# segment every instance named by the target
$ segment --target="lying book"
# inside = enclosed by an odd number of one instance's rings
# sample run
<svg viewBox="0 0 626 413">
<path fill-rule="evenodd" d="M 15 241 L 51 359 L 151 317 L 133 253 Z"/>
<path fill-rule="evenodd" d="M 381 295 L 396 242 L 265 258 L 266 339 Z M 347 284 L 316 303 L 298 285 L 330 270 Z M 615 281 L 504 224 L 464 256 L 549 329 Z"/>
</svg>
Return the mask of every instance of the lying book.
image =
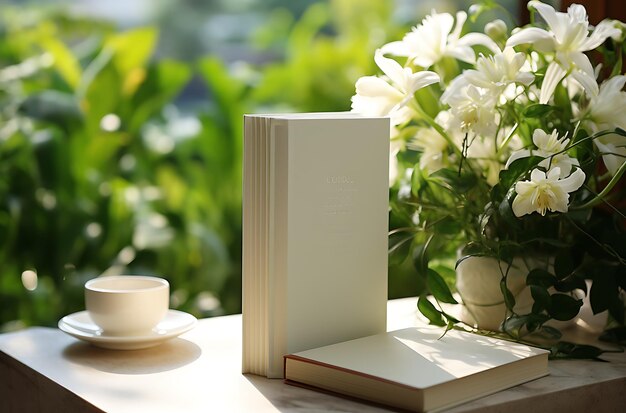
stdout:
<svg viewBox="0 0 626 413">
<path fill-rule="evenodd" d="M 328 391 L 416 412 L 427 412 L 451 407 L 543 376 L 548 375 L 548 351 L 506 341 L 454 330 L 449 331 L 441 338 L 441 328 L 424 327 L 398 330 L 288 355 L 284 358 L 285 378 L 287 383 Z"/>
<path fill-rule="evenodd" d="M 243 265 L 243 372 L 283 378 L 283 355 L 382 332 L 386 330 L 388 198 L 389 118 L 364 117 L 351 113 L 303 114 L 246 116 L 244 120 Z"/>
</svg>

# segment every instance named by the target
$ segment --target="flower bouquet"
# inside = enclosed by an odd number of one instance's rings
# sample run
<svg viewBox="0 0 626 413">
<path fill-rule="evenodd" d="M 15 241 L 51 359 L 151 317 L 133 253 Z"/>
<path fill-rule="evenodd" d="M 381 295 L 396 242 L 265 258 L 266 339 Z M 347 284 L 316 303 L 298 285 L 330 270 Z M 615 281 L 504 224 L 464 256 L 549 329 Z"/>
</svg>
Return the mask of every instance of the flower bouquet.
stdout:
<svg viewBox="0 0 626 413">
<path fill-rule="evenodd" d="M 624 335 L 624 304 L 621 294 L 626 288 L 626 207 L 621 179 L 626 169 L 626 96 L 623 69 L 625 26 L 619 21 L 606 20 L 595 26 L 590 25 L 584 6 L 571 5 L 565 14 L 539 1 L 530 1 L 531 25 L 510 30 L 501 19 L 487 23 L 483 33 L 464 31 L 467 14 L 432 13 L 400 40 L 382 46 L 373 56 L 383 75 L 359 78 L 352 101 L 352 110 L 366 114 L 390 116 L 392 125 L 390 170 L 391 214 L 390 253 L 405 263 L 410 261 L 424 287 L 417 307 L 434 325 L 495 329 L 515 339 L 539 336 L 558 338 L 563 321 L 576 320 L 585 299 L 595 315 L 608 311 L 613 335 Z M 465 308 L 486 290 L 496 290 L 498 322 L 480 320 L 448 310 L 461 300 Z M 477 258 L 497 263 L 496 277 L 457 282 L 457 294 L 453 293 L 460 268 Z M 470 8 L 472 18 L 487 6 L 483 5 Z"/>
</svg>

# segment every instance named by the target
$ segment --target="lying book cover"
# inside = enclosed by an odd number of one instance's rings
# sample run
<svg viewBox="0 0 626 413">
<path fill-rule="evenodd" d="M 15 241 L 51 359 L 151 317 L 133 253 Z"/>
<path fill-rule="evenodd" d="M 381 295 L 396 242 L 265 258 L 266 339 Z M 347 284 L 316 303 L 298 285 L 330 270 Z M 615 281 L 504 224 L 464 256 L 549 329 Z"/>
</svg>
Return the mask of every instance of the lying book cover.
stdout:
<svg viewBox="0 0 626 413">
<path fill-rule="evenodd" d="M 284 359 L 285 378 L 287 383 L 323 390 L 416 412 L 435 411 L 457 405 L 543 376 L 548 375 L 548 351 L 502 340 L 454 330 L 449 331 L 442 337 L 442 328 L 423 327 L 398 330 L 288 355 Z"/>
<path fill-rule="evenodd" d="M 308 114 L 246 116 L 244 147 L 244 233 L 243 304 L 244 330 L 243 371 L 275 377 L 283 376 L 283 356 L 289 353 L 386 331 L 388 198 L 389 119 L 364 117 L 351 113 L 318 113 Z"/>
</svg>

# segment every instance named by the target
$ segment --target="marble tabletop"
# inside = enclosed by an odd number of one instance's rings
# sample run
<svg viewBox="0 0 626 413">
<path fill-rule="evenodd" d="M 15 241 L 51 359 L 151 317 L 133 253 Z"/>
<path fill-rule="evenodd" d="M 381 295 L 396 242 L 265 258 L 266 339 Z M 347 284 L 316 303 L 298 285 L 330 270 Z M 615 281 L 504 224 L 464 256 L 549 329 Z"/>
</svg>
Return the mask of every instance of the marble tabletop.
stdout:
<svg viewBox="0 0 626 413">
<path fill-rule="evenodd" d="M 0 335 L 0 412 L 138 412 L 367 412 L 388 411 L 383 408 L 284 384 L 281 380 L 272 380 L 257 376 L 241 374 L 241 315 L 200 320 L 196 328 L 159 346 L 144 350 L 126 351 L 103 350 L 79 341 L 56 329 L 36 327 L 13 333 Z M 626 354 L 612 353 L 602 357 L 609 362 L 579 360 L 549 361 L 550 375 L 451 409 L 449 413 L 490 412 L 622 412 L 626 411 Z M 415 309 L 416 298 L 390 300 L 388 307 L 388 329 L 392 330 L 421 324 Z"/>
</svg>

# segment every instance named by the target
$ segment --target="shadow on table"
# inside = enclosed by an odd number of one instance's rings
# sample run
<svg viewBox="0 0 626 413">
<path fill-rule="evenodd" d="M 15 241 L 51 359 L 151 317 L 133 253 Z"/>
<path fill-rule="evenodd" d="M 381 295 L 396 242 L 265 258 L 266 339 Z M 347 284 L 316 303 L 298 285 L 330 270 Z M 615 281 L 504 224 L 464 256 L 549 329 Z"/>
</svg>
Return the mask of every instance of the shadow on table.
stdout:
<svg viewBox="0 0 626 413">
<path fill-rule="evenodd" d="M 305 411 L 315 412 L 330 411 L 336 412 L 357 411 L 361 413 L 369 413 L 385 411 L 396 411 L 363 401 L 322 391 L 316 391 L 309 389 L 285 384 L 282 379 L 268 379 L 264 377 L 248 374 L 243 375 L 277 410 L 282 412 Z"/>
<path fill-rule="evenodd" d="M 152 374 L 176 369 L 188 364 L 199 358 L 202 352 L 199 346 L 189 341 L 180 338 L 176 338 L 157 346 L 140 350 L 111 350 L 99 348 L 86 343 L 79 342 L 69 345 L 62 353 L 63 357 L 71 362 L 105 372 L 130 375 L 139 374 Z"/>
</svg>

